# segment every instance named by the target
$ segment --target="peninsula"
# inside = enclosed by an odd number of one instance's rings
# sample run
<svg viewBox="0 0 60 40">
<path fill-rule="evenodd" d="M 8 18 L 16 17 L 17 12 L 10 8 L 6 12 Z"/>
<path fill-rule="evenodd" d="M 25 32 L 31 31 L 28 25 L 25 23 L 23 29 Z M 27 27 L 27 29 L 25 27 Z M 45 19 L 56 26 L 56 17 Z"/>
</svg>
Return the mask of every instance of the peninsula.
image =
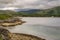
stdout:
<svg viewBox="0 0 60 40">
<path fill-rule="evenodd" d="M 7 27 L 13 26 L 20 25 L 26 22 L 24 21 L 22 21 L 21 18 L 15 17 L 13 18 L 12 18 L 5 20 L 0 20 L 0 26 Z"/>
<path fill-rule="evenodd" d="M 22 21 L 21 18 L 20 18 L 15 15 L 13 15 L 17 13 L 13 11 L 7 11 L 9 10 L 3 11 L 0 10 L 0 26 L 7 27 L 13 26 L 20 25 L 26 22 L 24 21 Z"/>
</svg>

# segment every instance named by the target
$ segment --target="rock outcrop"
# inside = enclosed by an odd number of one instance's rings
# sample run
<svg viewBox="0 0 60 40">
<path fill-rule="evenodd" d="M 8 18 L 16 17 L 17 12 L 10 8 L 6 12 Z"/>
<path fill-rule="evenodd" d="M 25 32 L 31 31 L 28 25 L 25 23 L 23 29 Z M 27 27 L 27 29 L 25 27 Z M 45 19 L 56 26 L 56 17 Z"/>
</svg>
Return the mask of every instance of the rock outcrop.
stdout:
<svg viewBox="0 0 60 40">
<path fill-rule="evenodd" d="M 1 21 L 0 19 L 0 26 L 7 27 L 13 26 L 20 25 L 26 22 L 24 21 L 23 21 L 19 18 L 12 18 L 10 19 Z"/>
<path fill-rule="evenodd" d="M 11 33 L 6 29 L 0 28 L 0 33 L 2 37 L 3 40 L 46 40 L 44 39 L 36 36 L 25 34 L 19 33 L 21 34 L 17 33 Z"/>
</svg>

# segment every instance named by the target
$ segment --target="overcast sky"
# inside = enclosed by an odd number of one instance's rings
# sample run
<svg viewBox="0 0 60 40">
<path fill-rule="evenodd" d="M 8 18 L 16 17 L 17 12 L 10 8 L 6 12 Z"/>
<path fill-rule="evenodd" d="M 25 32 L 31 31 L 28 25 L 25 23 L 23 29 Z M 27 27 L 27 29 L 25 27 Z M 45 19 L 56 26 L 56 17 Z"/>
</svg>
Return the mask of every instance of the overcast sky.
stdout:
<svg viewBox="0 0 60 40">
<path fill-rule="evenodd" d="M 57 6 L 60 6 L 60 0 L 0 0 L 0 9 L 7 10 L 5 9 L 10 9 L 11 10 L 19 8 L 22 9 L 45 9 Z"/>
</svg>

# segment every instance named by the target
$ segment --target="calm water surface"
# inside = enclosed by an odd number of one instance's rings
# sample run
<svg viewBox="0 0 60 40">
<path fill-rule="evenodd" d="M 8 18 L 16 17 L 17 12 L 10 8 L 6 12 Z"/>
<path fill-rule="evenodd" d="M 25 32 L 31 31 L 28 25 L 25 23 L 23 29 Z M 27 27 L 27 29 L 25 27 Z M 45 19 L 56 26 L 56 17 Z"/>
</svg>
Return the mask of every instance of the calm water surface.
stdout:
<svg viewBox="0 0 60 40">
<path fill-rule="evenodd" d="M 12 28 L 11 29 L 9 28 L 10 31 L 16 33 L 22 33 L 34 35 L 40 37 L 44 38 L 48 40 L 60 40 L 60 18 L 51 18 L 45 17 L 47 18 L 37 17 L 32 17 L 34 18 L 30 17 L 23 17 L 22 21 L 23 20 L 27 22 L 22 25 L 19 25 Z"/>
</svg>

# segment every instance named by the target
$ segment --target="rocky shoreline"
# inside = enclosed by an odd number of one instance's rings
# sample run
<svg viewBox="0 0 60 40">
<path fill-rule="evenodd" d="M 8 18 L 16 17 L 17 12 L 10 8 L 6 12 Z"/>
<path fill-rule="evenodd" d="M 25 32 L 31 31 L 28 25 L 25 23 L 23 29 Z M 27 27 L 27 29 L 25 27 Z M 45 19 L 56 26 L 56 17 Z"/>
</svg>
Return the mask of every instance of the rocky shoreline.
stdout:
<svg viewBox="0 0 60 40">
<path fill-rule="evenodd" d="M 20 25 L 26 22 L 24 21 L 23 21 L 19 18 L 10 18 L 12 19 L 4 20 L 0 20 L 0 26 L 4 26 L 2 27 L 0 27 L 0 35 L 2 39 L 3 40 L 45 40 L 45 39 L 32 35 L 28 34 L 18 33 L 12 33 L 3 27 L 7 27 L 5 28 L 13 26 Z"/>
<path fill-rule="evenodd" d="M 45 40 L 45 39 L 32 35 L 19 33 L 12 33 L 10 32 L 6 29 L 0 28 L 0 33 L 2 37 L 3 40 Z"/>
<path fill-rule="evenodd" d="M 15 17 L 17 18 L 12 18 L 5 20 L 0 20 L 0 26 L 7 27 L 13 26 L 20 25 L 26 22 L 24 21 L 23 21 L 19 18 Z"/>
</svg>

